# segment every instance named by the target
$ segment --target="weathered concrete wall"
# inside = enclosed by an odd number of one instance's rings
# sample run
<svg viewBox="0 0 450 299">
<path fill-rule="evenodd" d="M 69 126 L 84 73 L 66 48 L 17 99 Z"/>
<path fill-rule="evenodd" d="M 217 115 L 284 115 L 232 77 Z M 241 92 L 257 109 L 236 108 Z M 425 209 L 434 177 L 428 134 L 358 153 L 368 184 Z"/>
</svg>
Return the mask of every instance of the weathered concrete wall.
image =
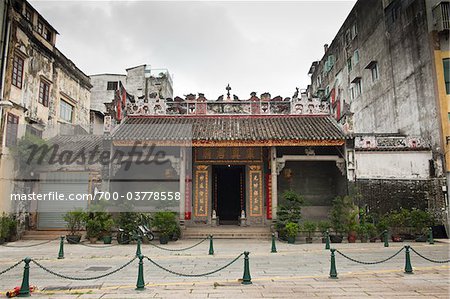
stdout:
<svg viewBox="0 0 450 299">
<path fill-rule="evenodd" d="M 438 213 L 442 211 L 444 201 L 441 186 L 445 184 L 444 180 L 437 179 L 427 180 L 419 180 L 365 179 L 358 179 L 355 183 L 356 191 L 362 195 L 359 204 L 361 206 L 367 205 L 370 211 L 373 213 L 383 214 L 392 210 L 404 208 L 410 209 L 414 208 L 425 209 L 429 209 Z"/>
<path fill-rule="evenodd" d="M 352 114 L 345 114 L 339 121 L 350 131 L 357 133 L 399 133 L 419 136 L 426 139 L 430 139 L 438 172 L 443 173 L 439 153 L 442 149 L 438 105 L 435 99 L 433 60 L 430 48 L 425 0 L 394 0 L 384 9 L 382 0 L 359 0 L 354 7 L 318 65 L 312 73 L 312 94 L 317 93 L 320 88 L 325 90 L 327 86 L 330 91 L 335 87 L 336 101 L 340 102 L 341 110 Z M 360 78 L 362 85 L 362 94 L 352 99 L 349 92 L 350 88 L 355 87 L 354 80 Z M 377 62 L 379 76 L 378 80 L 372 80 L 371 70 L 366 68 L 372 61 Z M 329 72 L 324 71 L 325 62 L 331 54 L 335 56 L 335 63 Z M 357 34 L 348 40 L 345 36 L 350 32 L 355 24 L 357 29 Z M 392 16 L 394 8 L 399 10 L 398 17 L 394 20 Z M 359 50 L 359 62 L 355 61 L 355 50 Z M 348 61 L 352 62 L 352 69 L 348 69 Z M 331 95 L 324 95 L 331 102 Z"/>
<path fill-rule="evenodd" d="M 14 6 L 10 8 L 9 20 L 11 24 L 11 30 L 7 56 L 4 89 L 4 100 L 8 100 L 15 104 L 9 112 L 17 116 L 19 120 L 17 138 L 21 138 L 25 134 L 27 125 L 42 131 L 44 138 L 51 137 L 58 133 L 61 122 L 59 108 L 60 99 L 64 98 L 74 106 L 73 121 L 70 126 L 88 129 L 89 125 L 90 87 L 89 78 L 81 71 L 55 47 L 55 41 L 56 31 L 52 31 L 52 36 L 49 42 L 36 32 L 36 26 L 25 19 L 20 7 Z M 14 161 L 10 149 L 5 146 L 5 118 L 3 118 L 0 133 L 2 144 L 0 162 L 0 210 L 7 210 L 12 207 L 9 197 L 12 192 L 26 192 L 25 184 L 20 181 L 15 181 L 16 170 L 14 168 Z M 23 69 L 23 78 L 21 88 L 12 85 L 13 59 L 16 55 L 22 58 L 24 62 Z M 39 93 L 41 80 L 49 84 L 48 108 L 39 102 Z M 34 15 L 33 22 L 37 23 L 37 12 L 33 11 Z M 52 28 L 47 23 L 46 28 Z"/>
<path fill-rule="evenodd" d="M 356 179 L 394 179 L 398 178 L 407 179 L 428 179 L 430 176 L 429 162 L 432 158 L 432 151 L 355 151 L 356 165 Z"/>
<path fill-rule="evenodd" d="M 346 179 L 336 166 L 336 162 L 306 162 L 288 161 L 278 177 L 278 202 L 280 206 L 283 202 L 282 195 L 284 191 L 291 189 L 295 191 L 304 197 L 305 203 L 302 214 L 305 219 L 322 219 L 326 218 L 333 199 L 337 196 L 345 194 L 347 191 Z"/>
<path fill-rule="evenodd" d="M 128 92 L 138 97 L 145 97 L 145 90 L 146 92 L 145 83 L 145 65 L 141 65 L 136 67 L 127 69 L 126 86 Z"/>
<path fill-rule="evenodd" d="M 120 82 L 126 87 L 126 75 L 116 74 L 99 74 L 97 75 L 91 75 L 90 77 L 92 86 L 91 93 L 91 109 L 102 112 L 106 112 L 106 108 L 104 103 L 111 103 L 114 99 L 114 90 L 107 90 L 107 85 L 108 81 L 115 82 L 113 81 Z"/>
</svg>

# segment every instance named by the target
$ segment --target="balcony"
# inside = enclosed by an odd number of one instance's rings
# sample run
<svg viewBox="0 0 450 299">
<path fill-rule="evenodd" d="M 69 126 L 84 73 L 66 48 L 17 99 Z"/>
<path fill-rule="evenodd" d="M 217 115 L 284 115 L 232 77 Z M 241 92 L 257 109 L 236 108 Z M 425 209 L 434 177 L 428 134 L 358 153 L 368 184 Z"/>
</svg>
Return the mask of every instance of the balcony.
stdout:
<svg viewBox="0 0 450 299">
<path fill-rule="evenodd" d="M 449 1 L 442 1 L 434 7 L 433 10 L 434 27 L 438 32 L 449 31 L 450 29 L 450 18 Z"/>
</svg>

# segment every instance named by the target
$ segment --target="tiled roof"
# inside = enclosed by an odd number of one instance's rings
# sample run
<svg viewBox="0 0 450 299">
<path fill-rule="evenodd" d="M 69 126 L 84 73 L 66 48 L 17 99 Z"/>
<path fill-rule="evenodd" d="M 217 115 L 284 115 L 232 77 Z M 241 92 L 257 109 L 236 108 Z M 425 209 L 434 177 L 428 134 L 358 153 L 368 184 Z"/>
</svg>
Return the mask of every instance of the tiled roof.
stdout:
<svg viewBox="0 0 450 299">
<path fill-rule="evenodd" d="M 193 141 L 271 141 L 302 140 L 341 140 L 345 139 L 344 133 L 333 118 L 329 116 L 320 116 L 244 116 L 220 116 L 212 117 L 208 116 L 194 117 L 190 116 L 182 117 L 157 116 L 153 117 L 129 117 L 118 127 L 112 135 L 113 140 L 161 140 L 176 141 L 187 140 L 192 135 Z"/>
<path fill-rule="evenodd" d="M 99 149 L 102 150 L 102 144 L 103 136 L 99 135 L 57 135 L 49 140 L 50 143 L 58 145 L 58 150 L 61 154 L 61 152 L 67 150 L 76 153 L 83 151 L 81 150 L 88 151 L 93 150 L 97 145 Z"/>
</svg>

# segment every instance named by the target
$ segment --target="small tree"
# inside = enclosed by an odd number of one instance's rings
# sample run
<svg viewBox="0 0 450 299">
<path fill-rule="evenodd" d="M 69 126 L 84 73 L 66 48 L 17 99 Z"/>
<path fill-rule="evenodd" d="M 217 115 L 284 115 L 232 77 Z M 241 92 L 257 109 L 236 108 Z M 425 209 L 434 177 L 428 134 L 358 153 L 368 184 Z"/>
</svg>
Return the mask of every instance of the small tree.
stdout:
<svg viewBox="0 0 450 299">
<path fill-rule="evenodd" d="M 358 211 L 355 212 L 356 207 L 353 202 L 353 197 L 346 195 L 348 196 L 337 196 L 333 201 L 332 208 L 330 213 L 330 217 L 331 225 L 335 234 L 342 236 L 344 232 L 350 229 L 356 222 L 355 218 L 358 213 Z"/>
<path fill-rule="evenodd" d="M 303 224 L 303 229 L 307 232 L 308 236 L 308 238 L 311 238 L 313 233 L 316 231 L 317 225 L 315 222 L 309 221 L 305 221 Z"/>
<path fill-rule="evenodd" d="M 68 212 L 64 215 L 63 219 L 68 223 L 66 225 L 70 232 L 70 235 L 81 235 L 80 232 L 82 230 L 85 217 L 85 212 L 81 209 L 77 209 Z"/>
<path fill-rule="evenodd" d="M 280 236 L 283 240 L 286 236 L 286 232 L 285 230 L 287 223 L 291 222 L 299 224 L 301 217 L 301 207 L 304 201 L 302 196 L 296 192 L 292 190 L 286 190 L 282 195 L 284 200 L 283 204 L 278 206 L 277 216 L 276 229 L 279 233 Z"/>
</svg>

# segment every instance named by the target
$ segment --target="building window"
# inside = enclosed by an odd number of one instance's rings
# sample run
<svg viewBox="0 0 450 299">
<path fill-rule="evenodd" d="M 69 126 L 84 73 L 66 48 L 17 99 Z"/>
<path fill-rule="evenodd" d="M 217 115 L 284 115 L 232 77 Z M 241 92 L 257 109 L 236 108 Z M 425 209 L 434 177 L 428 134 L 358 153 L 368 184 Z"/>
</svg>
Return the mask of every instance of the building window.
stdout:
<svg viewBox="0 0 450 299">
<path fill-rule="evenodd" d="M 20 57 L 17 55 L 15 55 L 13 59 L 13 64 L 12 83 L 13 85 L 21 89 L 22 87 L 23 76 L 24 60 Z"/>
<path fill-rule="evenodd" d="M 43 36 L 47 41 L 51 42 L 52 33 L 51 32 L 49 28 L 45 27 L 43 31 Z"/>
<path fill-rule="evenodd" d="M 443 60 L 444 73 L 444 77 L 446 92 L 446 94 L 450 94 L 450 58 L 447 58 Z"/>
<path fill-rule="evenodd" d="M 362 84 L 361 79 L 359 76 L 352 81 L 351 90 L 351 95 L 352 99 L 355 99 L 362 94 Z"/>
<path fill-rule="evenodd" d="M 73 118 L 73 106 L 67 102 L 61 99 L 60 104 L 60 118 L 65 121 L 70 122 L 72 122 Z"/>
<path fill-rule="evenodd" d="M 44 26 L 42 22 L 40 21 L 38 21 L 37 28 L 37 32 L 41 35 L 43 35 Z"/>
<path fill-rule="evenodd" d="M 399 18 L 400 14 L 400 7 L 401 6 L 397 5 L 395 6 L 394 6 L 391 12 L 391 17 L 392 23 L 395 23 L 398 18 Z"/>
<path fill-rule="evenodd" d="M 359 60 L 360 60 L 359 51 L 358 49 L 354 51 L 353 56 L 354 63 L 355 65 L 358 64 Z"/>
<path fill-rule="evenodd" d="M 30 22 L 32 22 L 32 13 L 30 9 L 26 9 L 25 12 L 24 16 L 26 17 L 24 18 Z"/>
<path fill-rule="evenodd" d="M 353 40 L 357 35 L 358 33 L 357 31 L 357 27 L 356 23 L 354 23 L 351 28 L 351 35 Z"/>
<path fill-rule="evenodd" d="M 107 90 L 117 90 L 118 88 L 118 82 L 116 81 L 108 81 L 107 84 Z"/>
<path fill-rule="evenodd" d="M 378 65 L 377 63 L 373 63 L 370 70 L 371 70 L 372 82 L 374 82 L 379 79 Z"/>
<path fill-rule="evenodd" d="M 18 129 L 19 117 L 13 114 L 9 113 L 7 115 L 6 140 L 5 144 L 8 147 L 15 146 L 17 143 L 17 137 Z"/>
<path fill-rule="evenodd" d="M 49 97 L 49 89 L 50 87 L 48 83 L 42 80 L 40 81 L 39 96 L 39 103 L 40 103 L 46 107 L 48 107 Z"/>
<path fill-rule="evenodd" d="M 27 125 L 26 128 L 26 134 L 28 135 L 32 135 L 37 137 L 42 138 L 42 130 L 37 129 L 30 125 Z"/>
<path fill-rule="evenodd" d="M 350 57 L 347 61 L 347 65 L 348 71 L 349 73 L 352 69 L 352 61 Z"/>
</svg>

